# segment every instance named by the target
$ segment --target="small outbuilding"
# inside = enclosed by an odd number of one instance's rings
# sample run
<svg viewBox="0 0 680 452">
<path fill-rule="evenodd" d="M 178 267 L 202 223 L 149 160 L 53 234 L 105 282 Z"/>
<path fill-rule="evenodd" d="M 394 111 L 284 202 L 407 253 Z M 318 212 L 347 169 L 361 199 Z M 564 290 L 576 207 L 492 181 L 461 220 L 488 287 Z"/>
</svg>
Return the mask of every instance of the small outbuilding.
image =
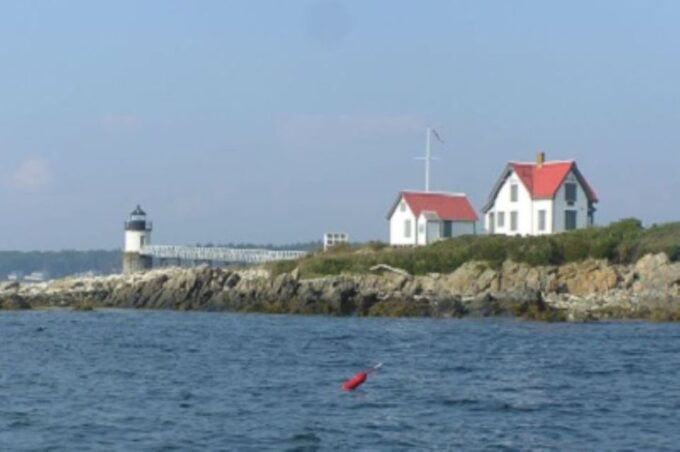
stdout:
<svg viewBox="0 0 680 452">
<path fill-rule="evenodd" d="M 346 233 L 325 233 L 323 237 L 323 250 L 326 251 L 330 248 L 342 244 L 349 244 L 349 235 Z"/>
<path fill-rule="evenodd" d="M 476 233 L 476 224 L 478 217 L 474 209 L 465 195 L 461 193 L 410 191 L 401 191 L 389 212 L 387 217 L 390 223 L 390 245 L 425 245 L 440 239 Z"/>
</svg>

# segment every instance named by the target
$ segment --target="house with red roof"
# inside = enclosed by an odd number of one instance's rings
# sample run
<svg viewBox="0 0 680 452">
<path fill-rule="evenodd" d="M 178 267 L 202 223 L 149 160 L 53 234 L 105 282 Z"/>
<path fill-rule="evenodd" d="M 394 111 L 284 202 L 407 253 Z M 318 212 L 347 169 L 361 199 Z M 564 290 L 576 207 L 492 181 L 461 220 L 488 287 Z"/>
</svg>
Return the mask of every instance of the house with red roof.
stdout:
<svg viewBox="0 0 680 452">
<path fill-rule="evenodd" d="M 440 239 L 462 235 L 476 233 L 476 224 L 478 217 L 474 209 L 468 200 L 465 194 L 459 193 L 419 191 L 402 191 L 398 195 L 387 216 L 390 223 L 390 245 L 425 245 Z"/>
<path fill-rule="evenodd" d="M 535 235 L 548 234 L 589 227 L 594 224 L 595 205 L 598 201 L 597 195 L 578 168 L 575 161 L 545 161 L 545 153 L 539 152 L 534 163 L 511 162 L 507 164 L 493 188 L 483 209 L 485 228 L 490 233 L 514 235 Z"/>
</svg>

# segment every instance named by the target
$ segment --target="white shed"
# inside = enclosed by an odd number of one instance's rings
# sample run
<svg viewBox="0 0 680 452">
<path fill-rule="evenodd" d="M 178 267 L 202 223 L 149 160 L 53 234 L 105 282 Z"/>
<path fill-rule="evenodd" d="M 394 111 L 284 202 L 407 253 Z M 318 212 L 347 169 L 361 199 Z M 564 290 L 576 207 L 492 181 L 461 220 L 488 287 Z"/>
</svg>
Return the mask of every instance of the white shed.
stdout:
<svg viewBox="0 0 680 452">
<path fill-rule="evenodd" d="M 401 191 L 389 212 L 387 217 L 390 223 L 390 245 L 425 245 L 440 239 L 476 233 L 476 224 L 478 217 L 465 194 L 458 193 L 410 191 Z"/>
</svg>

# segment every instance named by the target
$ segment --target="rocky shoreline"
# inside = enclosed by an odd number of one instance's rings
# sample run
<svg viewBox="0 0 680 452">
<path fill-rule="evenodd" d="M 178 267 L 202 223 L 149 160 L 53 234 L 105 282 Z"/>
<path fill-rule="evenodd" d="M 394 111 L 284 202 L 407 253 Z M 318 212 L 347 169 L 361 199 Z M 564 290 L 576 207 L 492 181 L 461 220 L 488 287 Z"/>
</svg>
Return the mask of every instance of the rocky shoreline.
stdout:
<svg viewBox="0 0 680 452">
<path fill-rule="evenodd" d="M 535 267 L 506 261 L 499 269 L 480 262 L 468 262 L 452 273 L 412 276 L 388 269 L 372 274 L 331 276 L 305 280 L 295 271 L 273 277 L 262 268 L 238 271 L 200 267 L 191 269 L 169 268 L 135 274 L 88 278 L 70 278 L 37 284 L 0 283 L 0 310 L 56 307 L 89 310 L 95 308 L 127 308 L 307 314 L 374 316 L 416 316 L 449 317 L 508 315 L 532 319 L 580 321 L 610 319 L 680 320 L 680 263 L 671 263 L 665 254 L 646 255 L 634 265 L 614 265 L 602 260 L 590 260 L 569 265 Z"/>
</svg>

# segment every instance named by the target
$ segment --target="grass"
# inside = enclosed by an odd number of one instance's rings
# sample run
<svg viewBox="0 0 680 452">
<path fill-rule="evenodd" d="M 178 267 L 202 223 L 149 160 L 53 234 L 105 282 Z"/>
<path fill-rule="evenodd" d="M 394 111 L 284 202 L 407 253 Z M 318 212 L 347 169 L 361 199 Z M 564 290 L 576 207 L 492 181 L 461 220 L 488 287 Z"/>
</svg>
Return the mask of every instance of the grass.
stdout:
<svg viewBox="0 0 680 452">
<path fill-rule="evenodd" d="M 643 228 L 638 219 L 625 219 L 603 227 L 595 227 L 547 236 L 525 237 L 494 235 L 464 236 L 440 241 L 424 247 L 391 247 L 376 242 L 361 247 L 339 246 L 325 252 L 316 252 L 296 261 L 282 261 L 269 264 L 272 274 L 276 275 L 299 268 L 301 277 L 308 278 L 346 273 L 367 273 L 373 265 L 384 264 L 403 269 L 414 275 L 433 273 L 449 273 L 468 261 L 483 261 L 496 268 L 508 259 L 533 266 L 562 264 L 581 261 L 589 258 L 606 259 L 614 263 L 629 264 L 649 253 L 666 253 L 672 261 L 680 261 L 680 222 L 659 225 Z"/>
</svg>

